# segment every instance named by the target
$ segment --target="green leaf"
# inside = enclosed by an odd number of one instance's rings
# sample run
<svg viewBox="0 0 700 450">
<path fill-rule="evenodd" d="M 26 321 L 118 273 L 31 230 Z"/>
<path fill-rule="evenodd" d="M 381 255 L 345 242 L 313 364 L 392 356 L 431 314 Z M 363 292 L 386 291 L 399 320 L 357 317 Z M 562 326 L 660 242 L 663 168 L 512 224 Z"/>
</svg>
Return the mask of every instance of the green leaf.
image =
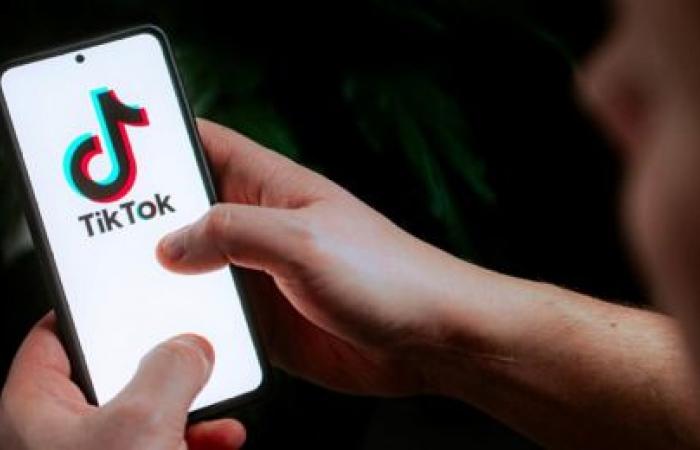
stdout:
<svg viewBox="0 0 700 450">
<path fill-rule="evenodd" d="M 373 73 L 365 72 L 347 77 L 342 87 L 343 97 L 355 113 L 356 124 L 370 147 L 376 152 L 387 152 L 396 147 L 410 164 L 428 197 L 430 213 L 443 224 L 454 246 L 466 257 L 473 253 L 462 217 L 462 206 L 455 201 L 456 196 L 447 183 L 446 171 L 453 171 L 485 205 L 495 201 L 494 192 L 486 181 L 485 168 L 472 145 L 468 122 L 456 101 L 442 89 L 435 77 L 426 72 L 405 69 L 394 73 Z"/>
</svg>

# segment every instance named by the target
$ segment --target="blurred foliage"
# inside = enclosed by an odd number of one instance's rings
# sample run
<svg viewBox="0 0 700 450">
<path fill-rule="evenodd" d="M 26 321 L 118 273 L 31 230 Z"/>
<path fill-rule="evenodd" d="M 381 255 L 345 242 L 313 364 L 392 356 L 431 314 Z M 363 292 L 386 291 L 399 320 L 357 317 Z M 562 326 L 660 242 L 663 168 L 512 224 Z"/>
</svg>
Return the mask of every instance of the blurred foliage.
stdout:
<svg viewBox="0 0 700 450">
<path fill-rule="evenodd" d="M 344 58 L 342 54 L 325 55 L 329 63 L 324 74 L 329 77 L 325 88 L 335 90 L 334 103 L 350 112 L 345 118 L 358 126 L 363 141 L 356 143 L 362 148 L 403 158 L 411 170 L 410 174 L 422 191 L 423 204 L 415 207 L 431 214 L 442 227 L 448 238 L 447 247 L 464 257 L 475 256 L 468 229 L 465 223 L 462 203 L 466 200 L 447 181 L 449 173 L 454 172 L 473 194 L 472 200 L 488 205 L 498 200 L 487 178 L 487 170 L 471 138 L 469 122 L 450 88 L 443 81 L 446 61 L 437 61 L 435 66 L 426 66 L 424 57 L 412 58 L 401 51 L 378 63 L 374 52 L 368 51 L 365 59 L 356 53 Z M 184 40 L 176 43 L 178 61 L 196 114 L 208 117 L 233 127 L 279 152 L 323 171 L 326 167 L 314 165 L 313 158 L 306 158 L 297 138 L 293 117 L 299 111 L 278 105 L 280 99 L 274 95 L 280 84 L 277 62 L 281 57 L 277 48 L 265 48 L 265 52 L 255 54 L 245 51 L 222 58 L 219 47 L 195 44 Z M 441 54 L 440 45 L 445 36 L 459 34 L 465 18 L 499 15 L 545 46 L 551 46 L 566 65 L 573 66 L 574 57 L 563 41 L 534 21 L 518 1 L 450 1 L 440 0 L 416 2 L 391 0 L 373 0 L 367 3 L 344 4 L 337 7 L 356 10 L 355 15 L 373 18 L 380 16 L 383 23 L 399 24 L 399 31 L 439 47 L 416 50 Z M 442 54 L 443 58 L 460 58 L 459 54 Z M 360 51 L 367 47 L 358 42 Z M 366 152 L 364 158 L 373 158 Z"/>
<path fill-rule="evenodd" d="M 454 247 L 467 253 L 469 246 L 466 229 L 459 213 L 460 207 L 446 183 L 443 172 L 447 165 L 457 172 L 465 183 L 485 202 L 494 201 L 494 195 L 485 178 L 485 168 L 471 147 L 467 123 L 456 101 L 445 92 L 429 72 L 412 68 L 387 72 L 383 67 L 374 72 L 355 73 L 349 66 L 337 80 L 338 100 L 352 111 L 352 119 L 359 127 L 366 148 L 381 153 L 395 145 L 410 164 L 415 178 L 420 181 L 427 195 L 426 210 L 438 218 L 452 238 Z M 208 54 L 197 47 L 183 45 L 178 47 L 177 57 L 196 114 L 227 124 L 260 142 L 294 159 L 303 160 L 303 155 L 294 138 L 294 132 L 287 118 L 277 110 L 273 100 L 265 97 L 266 85 L 275 81 L 262 61 L 228 59 L 223 61 L 215 55 Z"/>
<path fill-rule="evenodd" d="M 494 201 L 494 194 L 486 181 L 483 163 L 475 154 L 469 137 L 468 125 L 456 101 L 444 92 L 436 82 L 427 73 L 403 71 L 391 74 L 349 74 L 344 84 L 344 98 L 351 106 L 368 147 L 380 153 L 392 144 L 400 148 L 427 194 L 427 210 L 442 222 L 452 241 L 452 246 L 467 254 L 470 247 L 465 225 L 459 212 L 461 207 L 447 184 L 443 172 L 447 166 L 458 173 L 464 183 L 472 189 L 480 200 L 487 202 Z"/>
<path fill-rule="evenodd" d="M 198 116 L 204 116 L 225 124 L 230 124 L 239 131 L 253 138 L 267 146 L 292 158 L 299 158 L 299 150 L 293 138 L 293 133 L 285 119 L 276 110 L 273 104 L 263 96 L 266 79 L 266 69 L 262 61 L 235 59 L 221 59 L 219 54 L 205 52 L 202 48 L 184 43 L 175 47 L 176 57 L 187 88 L 194 113 Z"/>
</svg>

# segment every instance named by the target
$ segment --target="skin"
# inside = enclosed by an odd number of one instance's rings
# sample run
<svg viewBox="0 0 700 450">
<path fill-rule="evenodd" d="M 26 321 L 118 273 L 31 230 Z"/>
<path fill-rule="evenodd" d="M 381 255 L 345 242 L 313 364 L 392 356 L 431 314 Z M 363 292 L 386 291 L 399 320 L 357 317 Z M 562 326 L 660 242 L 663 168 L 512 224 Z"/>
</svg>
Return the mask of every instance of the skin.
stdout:
<svg viewBox="0 0 700 450">
<path fill-rule="evenodd" d="M 117 397 L 101 408 L 89 405 L 81 391 L 70 379 L 70 368 L 68 360 L 55 331 L 55 317 L 50 313 L 33 328 L 17 353 L 0 400 L 0 438 L 3 448 L 29 450 L 33 449 L 84 450 L 92 449 L 115 450 L 148 449 L 161 450 L 238 449 L 245 441 L 245 432 L 241 424 L 231 419 L 225 419 L 200 423 L 185 430 L 187 412 L 191 403 L 210 375 L 214 360 L 213 349 L 205 339 L 194 335 L 179 336 L 159 345 L 143 358 L 135 376 Z"/>
<path fill-rule="evenodd" d="M 261 272 L 253 305 L 266 348 L 275 364 L 295 374 L 333 389 L 364 395 L 440 394 L 458 398 L 477 406 L 551 448 L 693 448 L 700 445 L 694 399 L 689 395 L 693 378 L 677 324 L 664 315 L 617 306 L 545 284 L 516 279 L 469 264 L 407 234 L 346 191 L 326 179 L 224 127 L 200 119 L 200 129 L 223 201 L 197 222 L 162 239 L 156 252 L 162 264 L 172 271 L 196 275 L 231 263 Z"/>
<path fill-rule="evenodd" d="M 700 119 L 700 49 L 697 44 L 700 39 L 700 4 L 692 0 L 621 0 L 616 3 L 619 20 L 614 30 L 581 76 L 582 95 L 599 121 L 619 145 L 627 165 L 623 216 L 631 237 L 631 242 L 657 301 L 681 320 L 695 355 L 700 355 L 695 347 L 700 341 L 697 321 L 700 316 L 698 297 L 700 290 L 700 240 L 696 231 L 700 225 L 700 212 L 696 206 L 700 185 L 695 169 L 700 166 L 700 134 L 697 130 Z"/>
<path fill-rule="evenodd" d="M 336 184 L 219 125 L 200 119 L 199 128 L 223 201 L 199 221 L 162 239 L 156 255 L 167 269 L 193 276 L 231 263 L 255 270 L 253 305 L 265 345 L 275 365 L 330 388 L 356 394 L 394 396 L 427 393 L 453 397 L 472 403 L 549 448 L 687 449 L 700 447 L 697 380 L 700 267 L 700 212 L 694 206 L 700 192 L 700 130 L 700 3 L 694 0 L 627 0 L 617 2 L 618 19 L 611 34 L 578 77 L 582 100 L 620 148 L 627 168 L 623 212 L 631 243 L 657 301 L 677 317 L 615 305 L 545 284 L 513 278 L 471 265 L 409 235 Z M 84 448 L 116 432 L 108 420 L 74 419 L 59 427 L 38 428 L 37 423 L 52 423 L 68 409 L 77 417 L 110 417 L 111 407 L 88 410 L 75 387 L 68 388 L 66 359 L 49 329 L 40 324 L 18 355 L 2 399 L 2 428 L 24 445 L 16 448 L 43 448 L 40 443 L 71 438 L 80 422 Z M 136 435 L 138 439 L 164 439 L 173 448 L 183 445 L 184 421 L 173 420 L 174 425 Z M 54 344 L 50 354 L 28 352 L 37 333 Z M 138 409 L 138 414 L 169 413 L 172 407 L 154 403 Z M 36 395 L 47 373 L 63 388 Z M 25 410 L 43 402 L 48 416 L 37 422 Z M 206 436 L 204 429 L 190 428 L 188 435 Z M 118 448 L 136 448 L 127 436 Z M 126 422 L 140 432 L 139 422 Z M 231 444 L 237 432 L 228 433 Z"/>
</svg>

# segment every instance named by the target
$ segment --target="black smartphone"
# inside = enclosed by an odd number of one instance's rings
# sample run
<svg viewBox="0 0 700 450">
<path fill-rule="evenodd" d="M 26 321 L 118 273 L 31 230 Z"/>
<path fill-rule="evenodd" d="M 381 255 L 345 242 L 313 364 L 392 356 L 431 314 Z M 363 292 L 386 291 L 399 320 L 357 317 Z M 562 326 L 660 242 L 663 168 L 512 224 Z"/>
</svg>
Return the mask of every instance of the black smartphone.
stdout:
<svg viewBox="0 0 700 450">
<path fill-rule="evenodd" d="M 217 358 L 209 381 L 192 405 L 190 420 L 216 415 L 236 405 L 260 397 L 265 387 L 266 367 L 236 271 L 232 267 L 197 276 L 177 275 L 162 268 L 155 258 L 155 246 L 162 236 L 201 217 L 216 200 L 196 129 L 167 39 L 161 30 L 149 24 L 59 48 L 8 63 L 0 75 L 2 107 L 26 190 L 32 233 L 55 290 L 55 308 L 75 377 L 90 401 L 100 406 L 116 395 L 134 375 L 141 357 L 160 342 L 181 333 L 196 333 L 211 341 Z"/>
</svg>

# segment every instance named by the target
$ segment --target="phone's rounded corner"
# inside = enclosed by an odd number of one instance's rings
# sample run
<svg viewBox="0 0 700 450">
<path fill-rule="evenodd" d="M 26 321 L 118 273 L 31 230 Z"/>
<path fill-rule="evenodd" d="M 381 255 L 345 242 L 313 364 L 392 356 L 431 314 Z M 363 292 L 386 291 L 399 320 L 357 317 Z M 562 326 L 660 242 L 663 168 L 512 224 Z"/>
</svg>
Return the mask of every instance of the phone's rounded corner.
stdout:
<svg viewBox="0 0 700 450">
<path fill-rule="evenodd" d="M 232 407 L 262 403 L 269 398 L 272 392 L 273 384 L 271 380 L 269 367 L 265 365 L 261 365 L 261 374 L 257 386 L 245 394 L 241 400 L 240 405 L 232 405 Z"/>
<path fill-rule="evenodd" d="M 256 387 L 240 396 L 233 398 L 192 411 L 188 415 L 187 422 L 189 425 L 212 419 L 229 416 L 242 408 L 262 404 L 272 396 L 273 384 L 269 367 L 265 364 L 261 364 L 261 375 L 260 380 Z"/>
<path fill-rule="evenodd" d="M 0 96 L 4 97 L 3 93 L 5 90 L 5 83 L 6 77 L 10 69 L 10 67 L 8 67 L 3 64 L 4 65 L 0 65 Z"/>
<path fill-rule="evenodd" d="M 169 45 L 169 40 L 164 30 L 159 26 L 155 24 L 151 23 L 146 23 L 135 27 L 131 30 L 131 34 L 135 35 L 142 34 L 148 35 L 154 38 L 161 44 L 165 45 Z"/>
<path fill-rule="evenodd" d="M 4 92 L 5 94 L 6 89 L 5 89 L 7 76 L 18 66 L 22 64 L 22 60 L 18 58 L 0 63 L 0 95 L 3 99 L 5 97 Z"/>
<path fill-rule="evenodd" d="M 254 402 L 261 401 L 268 398 L 271 394 L 273 386 L 273 383 L 271 375 L 271 368 L 268 362 L 266 361 L 260 363 L 260 378 L 255 388 L 249 392 L 251 397 L 249 401 Z"/>
</svg>

